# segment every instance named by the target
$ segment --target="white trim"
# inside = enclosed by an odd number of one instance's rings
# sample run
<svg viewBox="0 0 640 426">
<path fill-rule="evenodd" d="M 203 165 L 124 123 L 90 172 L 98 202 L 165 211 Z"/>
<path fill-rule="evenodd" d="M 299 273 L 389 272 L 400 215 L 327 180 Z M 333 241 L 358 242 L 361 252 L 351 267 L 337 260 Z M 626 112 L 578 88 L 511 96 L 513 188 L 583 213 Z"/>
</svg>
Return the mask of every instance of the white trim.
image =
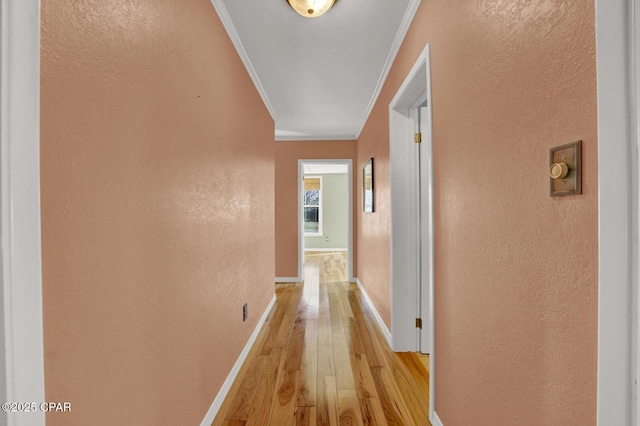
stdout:
<svg viewBox="0 0 640 426">
<path fill-rule="evenodd" d="M 40 0 L 2 0 L 1 15 L 1 123 L 0 163 L 2 247 L 2 348 L 2 401 L 27 402 L 44 400 L 44 368 L 40 215 L 39 115 L 40 107 Z M 28 414 L 14 413 L 0 415 L 0 423 L 12 426 L 44 425 L 45 417 L 43 411 Z"/>
<path fill-rule="evenodd" d="M 430 417 L 430 421 L 432 425 L 433 426 L 443 426 L 443 424 L 439 417 L 435 411 L 433 411 Z"/>
<path fill-rule="evenodd" d="M 278 283 L 296 283 L 304 281 L 299 277 L 275 277 L 275 282 Z"/>
<path fill-rule="evenodd" d="M 423 200 L 427 198 L 426 218 L 427 228 L 422 227 L 421 234 L 422 242 L 426 241 L 427 257 L 422 254 L 421 265 L 427 263 L 428 273 L 423 272 L 421 280 L 422 290 L 424 290 L 424 284 L 423 280 L 426 276 L 427 286 L 427 298 L 422 294 L 422 309 L 421 316 L 424 316 L 425 306 L 429 306 L 427 316 L 429 322 L 427 326 L 429 330 L 427 347 L 430 352 L 429 362 L 430 366 L 429 384 L 430 388 L 430 406 L 435 415 L 435 361 L 436 357 L 435 352 L 435 261 L 434 220 L 435 216 L 434 193 L 434 183 L 435 179 L 433 161 L 433 122 L 432 115 L 433 111 L 432 104 L 430 58 L 430 47 L 428 43 L 423 52 L 426 69 L 426 87 L 428 110 L 424 115 L 426 119 L 426 129 L 421 127 L 421 132 L 426 135 L 426 142 L 422 142 L 427 151 L 422 154 L 423 168 L 428 175 L 428 184 L 425 192 L 421 195 Z M 421 221 L 425 221 L 424 212 Z"/>
<path fill-rule="evenodd" d="M 633 263 L 631 259 L 632 230 L 630 214 L 632 210 L 631 181 L 632 160 L 631 145 L 632 135 L 629 64 L 629 27 L 628 22 L 629 0 L 596 0 L 596 56 L 597 78 L 598 134 L 598 172 L 599 204 L 598 331 L 597 402 L 597 425 L 631 425 L 631 414 L 632 368 L 631 364 L 632 344 L 631 340 L 632 296 L 631 273 Z"/>
<path fill-rule="evenodd" d="M 305 247 L 304 251 L 307 252 L 341 252 L 348 251 L 348 248 L 307 248 Z"/>
<path fill-rule="evenodd" d="M 253 332 L 226 379 L 205 416 L 201 423 L 201 426 L 210 426 L 214 421 L 217 414 L 229 392 L 231 387 L 256 340 L 271 310 L 276 302 L 276 296 L 274 295 L 265 310 L 257 324 Z"/>
<path fill-rule="evenodd" d="M 323 141 L 336 140 L 355 141 L 358 136 L 354 134 L 330 135 L 330 134 L 298 135 L 283 135 L 280 131 L 276 129 L 275 134 L 275 141 Z"/>
<path fill-rule="evenodd" d="M 297 234 L 298 244 L 298 276 L 304 281 L 304 232 L 303 205 L 303 193 L 304 189 L 303 187 L 304 169 L 302 160 L 298 160 L 298 202 L 297 206 L 298 230 Z"/>
<path fill-rule="evenodd" d="M 638 51 L 640 47 L 640 7 L 636 7 L 635 1 L 630 3 L 631 10 L 629 14 L 630 22 L 630 58 L 629 62 L 632 99 L 631 106 L 632 110 L 631 119 L 634 131 L 633 136 L 631 161 L 632 183 L 632 245 L 631 250 L 632 272 L 632 293 L 634 293 L 632 335 L 634 340 L 632 348 L 632 382 L 631 411 L 632 424 L 638 424 L 638 415 L 640 411 L 638 395 L 638 373 L 640 369 L 640 352 L 638 346 L 640 342 L 640 333 L 639 312 L 640 306 L 639 275 L 638 265 L 639 261 L 639 239 L 638 235 L 640 224 L 639 207 L 638 202 L 640 186 L 640 177 L 638 171 L 638 149 L 640 142 L 640 119 L 638 115 L 640 111 L 640 55 Z"/>
<path fill-rule="evenodd" d="M 303 198 L 302 194 L 303 190 L 304 163 L 320 163 L 343 164 L 347 166 L 348 192 L 348 252 L 348 263 L 347 267 L 348 277 L 350 281 L 354 281 L 353 258 L 353 190 L 353 163 L 352 159 L 298 159 L 298 247 L 298 274 L 304 281 L 304 270 L 303 266 L 304 256 L 304 230 L 302 206 Z"/>
<path fill-rule="evenodd" d="M 365 289 L 360 280 L 357 277 L 351 281 L 356 283 L 361 291 L 366 302 L 373 313 L 377 323 L 384 335 L 388 344 L 391 348 L 391 334 L 376 308 Z"/>
<path fill-rule="evenodd" d="M 275 111 L 257 74 L 244 47 L 230 15 L 225 5 L 223 0 L 210 0 L 214 7 L 237 52 L 247 71 L 268 111 L 275 123 L 277 119 Z"/>
<path fill-rule="evenodd" d="M 358 139 L 381 92 L 393 64 L 420 4 L 421 0 L 409 0 L 409 2 L 397 31 L 395 37 L 384 65 L 375 89 L 366 110 L 358 131 L 354 139 Z"/>
</svg>

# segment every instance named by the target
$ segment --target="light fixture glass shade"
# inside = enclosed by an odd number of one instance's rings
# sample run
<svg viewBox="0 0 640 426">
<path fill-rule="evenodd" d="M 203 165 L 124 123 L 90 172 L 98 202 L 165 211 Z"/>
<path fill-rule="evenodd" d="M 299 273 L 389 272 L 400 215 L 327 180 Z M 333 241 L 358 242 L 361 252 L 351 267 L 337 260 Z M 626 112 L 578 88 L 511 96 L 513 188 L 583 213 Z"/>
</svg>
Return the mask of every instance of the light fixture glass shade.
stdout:
<svg viewBox="0 0 640 426">
<path fill-rule="evenodd" d="M 322 15 L 335 5 L 338 0 L 287 0 L 287 3 L 299 14 L 305 17 L 310 18 L 314 18 Z"/>
</svg>

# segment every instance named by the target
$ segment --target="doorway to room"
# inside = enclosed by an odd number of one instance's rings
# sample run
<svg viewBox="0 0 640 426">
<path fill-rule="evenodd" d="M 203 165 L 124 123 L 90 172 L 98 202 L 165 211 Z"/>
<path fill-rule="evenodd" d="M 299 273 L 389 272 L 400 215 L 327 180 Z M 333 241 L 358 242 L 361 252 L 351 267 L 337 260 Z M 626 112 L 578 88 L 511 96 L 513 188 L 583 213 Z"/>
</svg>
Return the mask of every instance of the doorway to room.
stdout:
<svg viewBox="0 0 640 426">
<path fill-rule="evenodd" d="M 352 159 L 332 159 L 320 160 L 313 160 L 299 160 L 298 169 L 298 184 L 299 189 L 298 202 L 299 217 L 298 247 L 299 271 L 304 271 L 303 265 L 305 254 L 316 253 L 339 253 L 346 257 L 347 276 L 349 280 L 353 280 L 353 256 L 352 252 L 353 242 L 353 196 L 352 173 Z"/>
<path fill-rule="evenodd" d="M 432 417 L 435 404 L 435 369 L 434 284 L 433 173 L 430 70 L 429 47 L 428 43 L 391 102 L 389 110 L 390 140 L 391 233 L 391 339 L 392 349 L 397 352 L 413 351 L 429 354 L 429 410 Z"/>
</svg>

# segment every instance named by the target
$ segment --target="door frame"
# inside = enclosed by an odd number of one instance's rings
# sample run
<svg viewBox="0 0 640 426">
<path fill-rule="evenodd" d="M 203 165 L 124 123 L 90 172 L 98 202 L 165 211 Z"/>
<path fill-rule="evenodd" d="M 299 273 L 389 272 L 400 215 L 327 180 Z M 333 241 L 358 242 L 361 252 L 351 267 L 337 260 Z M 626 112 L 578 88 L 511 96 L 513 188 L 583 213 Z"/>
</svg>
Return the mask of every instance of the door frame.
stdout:
<svg viewBox="0 0 640 426">
<path fill-rule="evenodd" d="M 304 170 L 304 164 L 321 164 L 326 163 L 347 165 L 348 193 L 348 262 L 347 268 L 348 276 L 348 280 L 351 282 L 355 281 L 353 266 L 353 171 L 352 169 L 353 163 L 352 159 L 298 159 L 298 255 L 298 277 L 302 282 L 304 279 L 304 269 L 303 265 L 304 259 L 304 227 L 303 204 L 303 198 L 304 188 L 303 184 Z"/>
<path fill-rule="evenodd" d="M 0 95 L 0 203 L 2 246 L 1 264 L 2 296 L 0 319 L 2 325 L 0 383 L 0 400 L 14 402 L 45 402 L 44 383 L 44 361 L 40 205 L 40 167 L 39 163 L 40 125 L 40 0 L 2 0 L 1 14 L 0 55 L 1 80 Z M 13 426 L 45 425 L 44 412 L 37 411 L 28 415 L 20 413 L 0 413 L 0 423 Z"/>
<path fill-rule="evenodd" d="M 599 190 L 598 277 L 597 420 L 598 425 L 628 425 L 633 423 L 632 395 L 634 391 L 635 368 L 631 358 L 638 335 L 632 336 L 633 325 L 631 320 L 638 308 L 632 297 L 636 293 L 637 283 L 632 280 L 638 267 L 638 259 L 632 247 L 637 247 L 638 237 L 631 217 L 639 199 L 633 176 L 638 162 L 634 136 L 635 131 L 634 106 L 637 102 L 633 90 L 633 72 L 635 57 L 633 49 L 634 17 L 634 0 L 596 0 L 595 6 L 598 130 L 598 186 Z"/>
<path fill-rule="evenodd" d="M 435 310 L 433 258 L 434 250 L 433 223 L 433 177 L 429 175 L 426 197 L 429 207 L 427 211 L 427 226 L 420 226 L 420 209 L 416 200 L 419 191 L 418 180 L 418 164 L 415 145 L 411 142 L 418 123 L 419 107 L 426 103 L 428 110 L 427 130 L 422 132 L 423 140 L 420 153 L 430 161 L 432 157 L 430 48 L 428 42 L 389 105 L 390 148 L 389 146 L 391 206 L 391 345 L 394 352 L 419 351 L 415 320 L 419 313 L 406 308 L 414 305 L 420 295 L 428 297 L 428 309 L 427 322 L 423 317 L 423 325 L 429 328 L 428 345 L 431 349 L 429 386 L 430 390 L 429 416 L 433 421 L 435 404 Z M 428 251 L 428 268 L 426 288 L 423 282 L 421 292 L 419 275 L 421 258 L 419 257 L 421 243 Z M 430 166 L 428 172 L 433 171 Z"/>
<path fill-rule="evenodd" d="M 631 119 L 634 132 L 632 136 L 631 152 L 632 198 L 632 229 L 631 256 L 632 262 L 631 277 L 633 285 L 631 290 L 635 293 L 633 315 L 633 335 L 635 339 L 632 356 L 633 374 L 632 383 L 636 384 L 632 387 L 631 404 L 631 417 L 634 424 L 638 424 L 638 413 L 640 413 L 640 403 L 638 386 L 640 367 L 640 317 L 639 313 L 640 307 L 640 295 L 639 286 L 640 282 L 639 265 L 640 255 L 638 238 L 640 227 L 640 211 L 639 207 L 640 175 L 638 169 L 638 164 L 640 141 L 640 56 L 637 52 L 640 47 L 640 6 L 633 0 L 629 6 L 631 10 L 629 14 L 631 18 L 629 39 L 630 43 L 630 55 L 631 59 L 629 65 L 632 69 L 630 73 L 630 83 L 632 87 Z"/>
</svg>

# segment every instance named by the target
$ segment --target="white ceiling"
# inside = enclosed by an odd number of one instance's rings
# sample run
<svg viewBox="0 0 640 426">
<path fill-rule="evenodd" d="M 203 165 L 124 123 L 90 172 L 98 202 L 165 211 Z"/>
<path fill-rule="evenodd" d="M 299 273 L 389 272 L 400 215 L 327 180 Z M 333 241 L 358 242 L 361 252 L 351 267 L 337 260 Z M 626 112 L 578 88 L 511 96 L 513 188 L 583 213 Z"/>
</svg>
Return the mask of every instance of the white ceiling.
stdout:
<svg viewBox="0 0 640 426">
<path fill-rule="evenodd" d="M 357 139 L 381 88 L 418 5 L 421 0 L 341 0 L 323 16 L 311 19 L 300 16 L 291 9 L 285 0 L 211 0 L 260 94 L 275 122 L 275 140 L 316 140 Z"/>
</svg>

